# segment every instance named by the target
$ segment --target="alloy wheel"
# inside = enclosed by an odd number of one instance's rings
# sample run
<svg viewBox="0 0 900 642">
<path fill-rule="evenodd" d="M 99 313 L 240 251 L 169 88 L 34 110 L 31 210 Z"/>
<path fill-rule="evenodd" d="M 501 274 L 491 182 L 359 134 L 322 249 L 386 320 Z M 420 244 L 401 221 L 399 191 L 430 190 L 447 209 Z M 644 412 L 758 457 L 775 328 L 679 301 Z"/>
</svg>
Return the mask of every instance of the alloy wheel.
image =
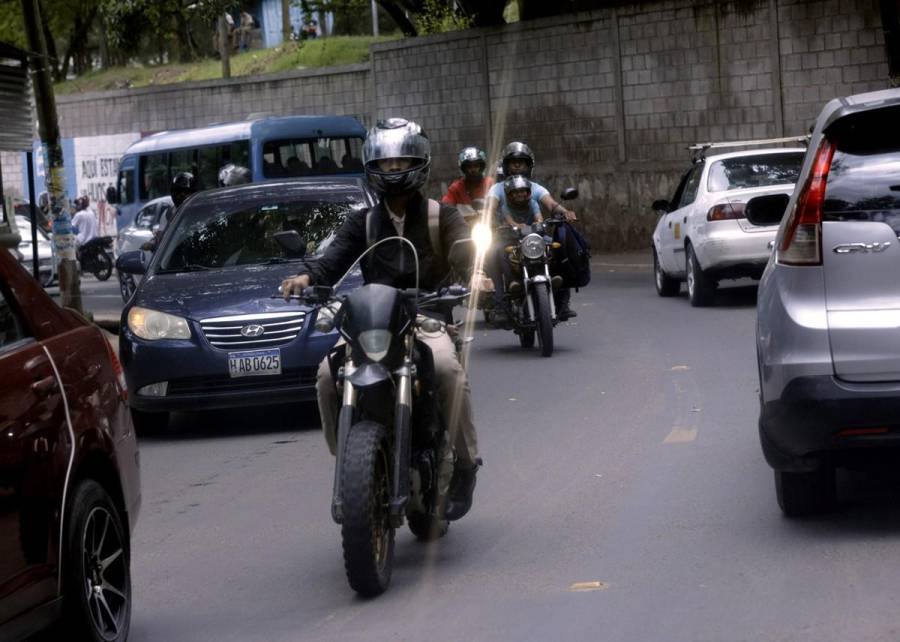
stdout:
<svg viewBox="0 0 900 642">
<path fill-rule="evenodd" d="M 129 610 L 129 599 L 127 583 L 128 575 L 126 565 L 127 561 L 124 546 L 114 525 L 112 516 L 105 507 L 94 507 L 86 520 L 81 540 L 84 569 L 83 586 L 93 627 L 97 634 L 104 640 L 116 640 L 126 624 Z"/>
</svg>

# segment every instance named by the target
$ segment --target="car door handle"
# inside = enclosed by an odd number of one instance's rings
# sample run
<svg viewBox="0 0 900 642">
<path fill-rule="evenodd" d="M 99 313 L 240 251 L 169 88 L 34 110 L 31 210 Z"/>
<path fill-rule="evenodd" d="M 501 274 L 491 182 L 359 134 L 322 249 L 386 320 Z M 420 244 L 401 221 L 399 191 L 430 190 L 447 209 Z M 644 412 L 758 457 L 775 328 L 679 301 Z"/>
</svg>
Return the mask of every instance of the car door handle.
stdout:
<svg viewBox="0 0 900 642">
<path fill-rule="evenodd" d="M 774 248 L 775 242 L 776 241 L 772 240 L 767 243 L 767 248 L 768 250 L 772 250 Z"/>
<path fill-rule="evenodd" d="M 668 228 L 670 229 L 672 228 L 672 224 L 671 219 L 668 223 Z"/>
<path fill-rule="evenodd" d="M 27 361 L 24 365 L 24 369 L 29 372 L 32 372 L 49 364 L 47 357 L 42 353 Z"/>
<path fill-rule="evenodd" d="M 47 397 L 58 389 L 58 384 L 56 379 L 53 375 L 40 379 L 31 384 L 32 391 L 39 396 L 43 397 Z"/>
</svg>

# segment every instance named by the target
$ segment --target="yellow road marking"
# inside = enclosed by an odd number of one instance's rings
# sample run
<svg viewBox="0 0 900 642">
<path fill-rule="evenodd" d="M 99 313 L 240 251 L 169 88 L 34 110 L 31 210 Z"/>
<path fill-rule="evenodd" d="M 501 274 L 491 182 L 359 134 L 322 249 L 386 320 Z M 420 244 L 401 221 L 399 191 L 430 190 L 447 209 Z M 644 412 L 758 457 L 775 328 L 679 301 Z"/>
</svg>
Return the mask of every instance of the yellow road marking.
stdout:
<svg viewBox="0 0 900 642">
<path fill-rule="evenodd" d="M 675 427 L 664 440 L 664 443 L 683 443 L 695 441 L 697 434 L 697 429 L 693 428 Z"/>
<path fill-rule="evenodd" d="M 588 582 L 578 582 L 571 584 L 568 590 L 574 592 L 583 592 L 603 590 L 607 589 L 609 584 L 599 581 L 592 581 Z"/>
</svg>

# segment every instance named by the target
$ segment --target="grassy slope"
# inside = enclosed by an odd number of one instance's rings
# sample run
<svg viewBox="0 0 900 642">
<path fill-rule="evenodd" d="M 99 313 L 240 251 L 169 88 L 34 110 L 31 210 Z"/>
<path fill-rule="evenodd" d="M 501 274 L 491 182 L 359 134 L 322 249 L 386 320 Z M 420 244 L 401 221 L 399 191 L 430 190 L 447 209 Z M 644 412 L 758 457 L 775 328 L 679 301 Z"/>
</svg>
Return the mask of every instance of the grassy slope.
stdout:
<svg viewBox="0 0 900 642">
<path fill-rule="evenodd" d="M 333 37 L 299 43 L 291 42 L 285 47 L 257 50 L 231 56 L 231 77 L 254 75 L 299 69 L 323 67 L 363 62 L 369 59 L 369 45 L 389 40 L 393 37 Z M 174 64 L 139 67 L 120 67 L 89 73 L 77 78 L 55 85 L 56 94 L 64 94 L 150 86 L 190 81 L 210 80 L 221 78 L 221 63 L 217 60 L 206 60 L 188 64 Z"/>
</svg>

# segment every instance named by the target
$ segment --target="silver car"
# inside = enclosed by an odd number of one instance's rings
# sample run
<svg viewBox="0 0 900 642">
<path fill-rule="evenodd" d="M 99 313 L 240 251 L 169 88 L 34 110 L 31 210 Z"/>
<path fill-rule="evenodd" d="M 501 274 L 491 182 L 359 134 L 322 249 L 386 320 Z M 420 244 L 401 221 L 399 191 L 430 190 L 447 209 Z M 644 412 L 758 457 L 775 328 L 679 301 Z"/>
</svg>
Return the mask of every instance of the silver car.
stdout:
<svg viewBox="0 0 900 642">
<path fill-rule="evenodd" d="M 782 216 L 774 249 L 759 286 L 757 340 L 761 409 L 758 428 L 765 457 L 775 471 L 776 495 L 785 515 L 801 515 L 829 508 L 835 501 L 835 467 L 869 461 L 900 442 L 900 178 L 900 90 L 894 89 L 831 100 L 818 117 L 795 191 L 775 212 Z"/>
<path fill-rule="evenodd" d="M 142 246 L 153 238 L 155 232 L 174 206 L 172 199 L 168 195 L 150 201 L 138 212 L 132 223 L 118 232 L 116 245 L 118 256 L 131 251 L 141 250 Z M 117 271 L 120 288 L 120 293 L 124 302 L 129 301 L 136 288 L 137 283 L 133 275 Z"/>
<path fill-rule="evenodd" d="M 686 282 L 689 301 L 694 306 L 712 305 L 719 280 L 760 277 L 771 252 L 770 246 L 777 229 L 776 225 L 755 225 L 746 218 L 744 208 L 749 199 L 761 195 L 791 193 L 805 152 L 804 148 L 768 148 L 709 155 L 710 151 L 730 147 L 793 141 L 798 139 L 720 143 L 692 148 L 699 153 L 692 167 L 683 177 L 671 201 L 659 200 L 654 203 L 654 209 L 663 212 L 652 236 L 655 282 L 658 294 L 664 297 L 678 295 L 682 281 Z"/>
</svg>

